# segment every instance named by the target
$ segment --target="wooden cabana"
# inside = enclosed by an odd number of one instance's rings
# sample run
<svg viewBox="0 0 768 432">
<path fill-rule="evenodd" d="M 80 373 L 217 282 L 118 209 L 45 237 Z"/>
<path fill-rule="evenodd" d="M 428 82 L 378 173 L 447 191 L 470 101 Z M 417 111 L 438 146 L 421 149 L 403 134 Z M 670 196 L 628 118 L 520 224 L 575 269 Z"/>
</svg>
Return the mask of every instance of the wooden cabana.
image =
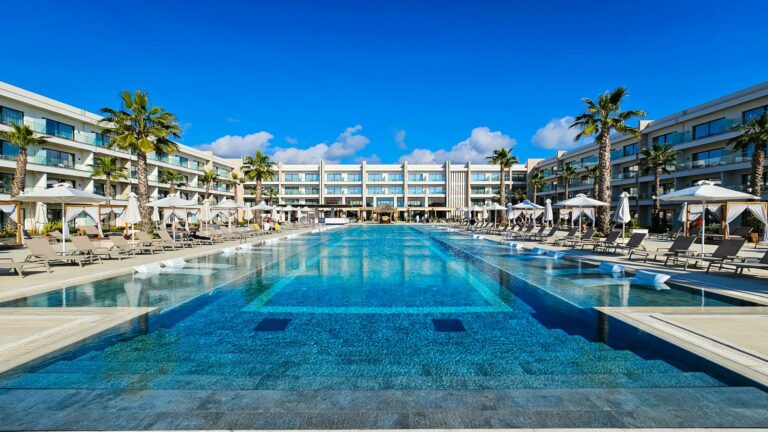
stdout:
<svg viewBox="0 0 768 432">
<path fill-rule="evenodd" d="M 727 201 L 720 203 L 707 203 L 705 207 L 700 204 L 689 204 L 685 206 L 686 215 L 685 220 L 689 223 L 692 222 L 691 213 L 699 215 L 693 220 L 697 220 L 700 216 L 702 219 L 702 224 L 706 223 L 705 219 L 707 210 L 718 215 L 724 240 L 729 238 L 729 224 L 747 210 L 751 213 L 766 225 L 763 236 L 763 241 L 768 241 L 768 202 L 744 201 Z M 686 235 L 688 231 L 688 224 L 684 227 Z"/>
<path fill-rule="evenodd" d="M 21 203 L 17 201 L 0 201 L 0 212 L 4 213 L 11 220 L 13 220 L 16 226 L 16 245 L 22 245 L 22 236 L 23 222 L 21 216 Z M 4 229 L 6 227 L 0 227 Z"/>
<path fill-rule="evenodd" d="M 397 212 L 396 208 L 389 204 L 381 204 L 373 210 L 376 215 L 379 223 L 391 223 L 393 219 L 393 215 Z"/>
</svg>

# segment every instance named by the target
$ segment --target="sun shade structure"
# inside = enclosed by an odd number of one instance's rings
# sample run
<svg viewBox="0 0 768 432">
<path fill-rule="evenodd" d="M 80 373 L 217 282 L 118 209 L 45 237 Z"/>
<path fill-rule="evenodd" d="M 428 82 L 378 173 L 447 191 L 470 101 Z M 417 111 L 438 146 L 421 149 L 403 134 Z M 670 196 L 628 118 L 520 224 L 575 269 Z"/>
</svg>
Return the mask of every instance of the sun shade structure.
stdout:
<svg viewBox="0 0 768 432">
<path fill-rule="evenodd" d="M 619 204 L 615 214 L 614 215 L 614 221 L 622 223 L 622 239 L 625 235 L 625 224 L 631 221 L 631 216 L 629 204 L 629 195 L 627 192 L 623 192 L 620 196 Z"/>
<path fill-rule="evenodd" d="M 521 202 L 517 204 L 510 206 L 510 218 L 513 218 L 521 214 L 530 214 L 534 216 L 534 220 L 538 216 L 536 211 L 544 209 L 544 207 L 534 203 L 527 199 L 526 199 Z"/>
<path fill-rule="evenodd" d="M 555 206 L 569 208 L 578 210 L 578 212 L 572 212 L 571 219 L 572 221 L 583 213 L 585 208 L 589 210 L 602 206 L 608 206 L 610 204 L 590 198 L 583 194 L 579 194 L 572 198 L 556 203 Z M 578 233 L 579 241 L 581 238 L 581 229 L 579 229 Z M 588 214 L 592 220 L 594 225 L 594 215 Z"/>
<path fill-rule="evenodd" d="M 177 209 L 187 209 L 196 208 L 197 204 L 192 201 L 184 199 L 175 194 L 174 194 L 147 204 L 151 207 L 171 209 L 174 220 L 172 224 L 173 237 L 175 238 L 176 225 L 175 220 L 178 215 L 177 213 Z"/>
<path fill-rule="evenodd" d="M 707 202 L 720 202 L 750 200 L 757 200 L 759 197 L 725 188 L 716 185 L 712 182 L 703 180 L 696 183 L 694 186 L 659 196 L 658 199 L 662 201 L 679 202 L 694 202 L 701 203 L 702 230 L 701 233 L 701 255 L 704 256 L 705 238 L 705 220 L 704 216 L 707 206 Z"/>
<path fill-rule="evenodd" d="M 225 200 L 220 203 L 212 207 L 212 209 L 217 210 L 222 210 L 227 211 L 228 217 L 228 228 L 231 232 L 231 225 L 232 213 L 240 209 L 244 209 L 244 206 L 232 200 Z"/>
<path fill-rule="evenodd" d="M 45 204 L 41 202 L 37 202 L 36 204 L 34 221 L 37 231 L 40 232 L 44 226 L 48 223 L 47 214 L 47 208 Z"/>
<path fill-rule="evenodd" d="M 131 236 L 132 240 L 135 240 L 134 224 L 141 222 L 141 216 L 137 199 L 137 195 L 135 193 L 131 192 L 128 197 L 128 201 L 124 216 L 125 223 L 130 224 L 131 226 Z"/>
<path fill-rule="evenodd" d="M 62 212 L 62 253 L 65 252 L 65 244 L 68 231 L 66 227 L 66 220 L 65 204 L 97 204 L 107 201 L 106 197 L 77 189 L 68 183 L 59 183 L 50 188 L 39 191 L 35 191 L 21 194 L 16 197 L 16 201 L 27 202 L 56 203 L 61 204 Z"/>
<path fill-rule="evenodd" d="M 546 199 L 545 204 L 545 208 L 544 221 L 547 222 L 552 222 L 554 221 L 552 205 L 551 199 Z"/>
</svg>

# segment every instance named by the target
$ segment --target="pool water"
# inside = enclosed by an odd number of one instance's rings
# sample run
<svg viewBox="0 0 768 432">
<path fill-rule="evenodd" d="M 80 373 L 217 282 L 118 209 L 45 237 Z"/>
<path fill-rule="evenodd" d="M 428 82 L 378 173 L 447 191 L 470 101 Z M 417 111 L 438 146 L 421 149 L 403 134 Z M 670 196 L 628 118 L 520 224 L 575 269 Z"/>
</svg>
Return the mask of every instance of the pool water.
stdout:
<svg viewBox="0 0 768 432">
<path fill-rule="evenodd" d="M 123 333 L 78 348 L 0 379 L 0 429 L 208 428 L 427 428 L 631 426 L 665 427 L 768 426 L 768 394 L 659 341 L 608 318 L 591 308 L 602 305 L 735 306 L 740 302 L 679 288 L 660 291 L 568 261 L 518 252 L 501 245 L 429 227 L 393 226 L 357 226 L 303 235 L 256 247 L 243 253 L 213 255 L 190 261 L 183 269 L 156 274 L 121 276 L 6 303 L 0 306 L 158 306 L 160 311 Z"/>
</svg>

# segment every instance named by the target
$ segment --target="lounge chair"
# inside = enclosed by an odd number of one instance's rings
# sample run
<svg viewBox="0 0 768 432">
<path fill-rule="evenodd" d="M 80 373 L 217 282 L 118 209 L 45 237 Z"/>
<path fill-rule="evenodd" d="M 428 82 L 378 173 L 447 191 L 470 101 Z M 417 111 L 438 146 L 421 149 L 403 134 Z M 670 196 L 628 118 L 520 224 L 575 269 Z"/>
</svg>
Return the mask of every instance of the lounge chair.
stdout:
<svg viewBox="0 0 768 432">
<path fill-rule="evenodd" d="M 119 249 L 115 248 L 100 247 L 94 246 L 90 239 L 86 236 L 72 236 L 71 240 L 76 249 L 76 253 L 89 256 L 93 259 L 101 261 L 102 256 L 109 259 L 113 258 L 113 252 L 117 253 L 114 257 L 120 260 L 127 255 Z"/>
<path fill-rule="evenodd" d="M 746 236 L 752 232 L 753 231 L 753 227 L 744 226 L 740 226 L 732 230 L 729 234 L 729 239 L 732 238 L 742 238 L 746 239 Z"/>
<path fill-rule="evenodd" d="M 747 257 L 744 262 L 739 262 L 723 263 L 718 269 L 722 269 L 724 265 L 730 265 L 734 267 L 736 274 L 743 274 L 743 270 L 757 269 L 768 270 L 768 250 L 759 261 L 751 261 Z"/>
<path fill-rule="evenodd" d="M 552 227 L 548 232 L 544 233 L 538 233 L 532 236 L 532 240 L 541 242 L 545 242 L 546 240 L 554 238 L 555 235 L 558 230 L 558 228 L 556 227 Z M 546 227 L 543 228 L 546 229 Z"/>
<path fill-rule="evenodd" d="M 690 253 L 689 249 L 695 241 L 696 237 L 694 236 L 680 236 L 675 239 L 670 247 L 666 248 L 658 248 L 654 251 L 635 250 L 630 253 L 629 259 L 631 259 L 633 255 L 639 255 L 644 257 L 644 263 L 652 254 L 654 262 L 659 255 L 665 256 L 665 266 L 669 260 Z"/>
<path fill-rule="evenodd" d="M 603 238 L 593 238 L 588 241 L 583 242 L 579 245 L 583 250 L 587 247 L 591 246 L 593 250 L 597 250 L 599 248 L 605 248 L 617 245 L 622 232 L 619 230 L 614 230 L 609 233 L 607 237 Z"/>
<path fill-rule="evenodd" d="M 738 253 L 746 242 L 744 239 L 726 239 L 728 240 L 723 240 L 711 256 L 702 258 L 703 261 L 707 261 L 709 263 L 706 270 L 708 273 L 713 265 L 718 265 L 721 270 L 725 261 L 730 261 L 743 260 L 743 258 L 738 256 Z"/>
<path fill-rule="evenodd" d="M 12 270 L 16 272 L 19 277 L 24 277 L 23 272 L 23 268 L 25 263 L 21 262 L 15 262 L 12 258 L 8 258 L 2 257 L 4 258 L 0 258 L 0 269 Z M 50 272 L 50 269 L 47 270 Z"/>
<path fill-rule="evenodd" d="M 594 235 L 595 235 L 596 231 L 590 228 L 584 233 L 579 237 L 578 235 L 568 240 L 564 240 L 561 244 L 561 246 L 566 247 L 571 247 L 575 249 L 576 247 L 584 242 L 591 242 Z"/>
<path fill-rule="evenodd" d="M 684 227 L 680 226 L 677 230 L 659 234 L 657 235 L 657 239 L 662 240 L 673 240 L 682 235 L 684 235 L 683 231 Z"/>
<path fill-rule="evenodd" d="M 524 240 L 531 240 L 531 241 L 535 240 L 539 237 L 544 235 L 548 227 L 546 225 L 542 225 L 539 229 L 538 231 L 530 233 L 526 236 L 525 235 Z"/>
<path fill-rule="evenodd" d="M 124 254 L 129 254 L 134 255 L 138 253 L 145 253 L 154 254 L 156 251 L 161 253 L 162 249 L 151 244 L 137 243 L 139 244 L 131 244 L 123 237 L 119 235 L 113 235 L 109 237 L 113 245 L 113 249 L 119 251 Z"/>
<path fill-rule="evenodd" d="M 169 245 L 176 249 L 178 248 L 193 247 L 195 243 L 191 240 L 179 239 L 174 239 L 166 230 L 160 230 L 157 232 L 160 238 L 160 246 Z"/>
<path fill-rule="evenodd" d="M 565 236 L 556 238 L 550 243 L 553 245 L 559 246 L 561 245 L 565 242 L 569 241 L 569 240 L 577 238 L 576 235 L 578 231 L 578 228 L 571 228 L 566 234 Z"/>
<path fill-rule="evenodd" d="M 638 249 L 643 250 L 645 249 L 643 243 L 648 234 L 644 232 L 639 233 L 633 233 L 629 239 L 626 244 L 617 243 L 613 247 L 613 253 L 617 253 L 620 249 L 623 252 L 628 250 L 631 256 L 632 252 Z M 611 247 L 606 247 L 605 250 L 607 251 Z"/>
<path fill-rule="evenodd" d="M 97 227 L 95 226 L 90 225 L 87 225 L 80 227 L 80 230 L 88 237 L 96 238 L 100 238 L 101 236 Z"/>
<path fill-rule="evenodd" d="M 29 253 L 24 262 L 42 262 L 50 272 L 50 263 L 64 263 L 68 264 L 74 262 L 82 267 L 84 262 L 91 263 L 92 259 L 86 255 L 61 254 L 55 251 L 51 244 L 47 241 L 43 239 L 30 239 L 25 242 Z"/>
</svg>

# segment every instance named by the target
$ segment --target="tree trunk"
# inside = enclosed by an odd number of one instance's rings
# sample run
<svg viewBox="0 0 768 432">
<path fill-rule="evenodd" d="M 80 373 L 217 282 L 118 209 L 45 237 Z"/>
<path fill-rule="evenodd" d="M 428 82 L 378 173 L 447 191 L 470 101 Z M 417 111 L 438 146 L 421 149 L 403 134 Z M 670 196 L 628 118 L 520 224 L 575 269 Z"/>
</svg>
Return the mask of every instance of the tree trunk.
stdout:
<svg viewBox="0 0 768 432">
<path fill-rule="evenodd" d="M 261 203 L 262 191 L 262 184 L 261 180 L 256 180 L 256 189 L 254 192 L 255 196 L 255 200 L 257 204 L 257 205 Z"/>
<path fill-rule="evenodd" d="M 108 176 L 105 176 L 105 196 L 109 201 L 112 197 L 111 180 L 110 175 L 106 175 Z"/>
<path fill-rule="evenodd" d="M 761 197 L 762 191 L 763 177 L 765 160 L 766 144 L 762 143 L 761 145 L 755 145 L 755 149 L 752 158 L 752 194 L 758 197 Z"/>
<path fill-rule="evenodd" d="M 205 192 L 205 199 L 208 200 L 210 199 L 210 182 L 208 183 L 206 183 Z"/>
<path fill-rule="evenodd" d="M 569 199 L 569 180 L 566 179 L 565 182 L 565 198 L 566 200 Z"/>
<path fill-rule="evenodd" d="M 504 172 L 504 168 L 502 165 L 500 168 L 500 196 L 499 200 L 501 206 L 504 206 L 506 201 L 505 190 Z"/>
<path fill-rule="evenodd" d="M 660 210 L 660 202 L 659 197 L 661 194 L 660 178 L 661 172 L 661 167 L 656 167 L 654 170 L 654 199 L 652 219 L 652 224 L 655 228 L 656 232 L 660 232 L 660 222 L 659 218 Z"/>
<path fill-rule="evenodd" d="M 147 167 L 147 157 L 146 153 L 142 151 L 137 151 L 137 162 L 138 198 L 141 217 L 141 226 L 143 231 L 150 232 L 152 227 L 151 220 L 151 210 L 148 205 L 149 199 L 149 191 Z"/>
<path fill-rule="evenodd" d="M 26 173 L 27 161 L 27 149 L 21 147 L 18 154 L 16 163 L 15 172 L 12 184 L 11 196 L 12 198 L 18 196 L 24 190 Z"/>
<path fill-rule="evenodd" d="M 611 163 L 610 158 L 611 144 L 609 131 L 601 130 L 597 137 L 598 147 L 598 163 L 600 171 L 597 178 L 598 184 L 597 189 L 598 195 L 596 199 L 610 204 L 610 194 Z M 611 206 L 601 206 L 597 208 L 596 224 L 597 229 L 604 233 L 609 232 L 610 228 L 609 210 Z"/>
<path fill-rule="evenodd" d="M 537 186 L 535 185 L 533 185 L 533 203 L 537 203 Z"/>
<path fill-rule="evenodd" d="M 169 185 L 169 192 L 172 196 L 175 192 L 175 185 L 174 181 L 171 181 Z"/>
</svg>

